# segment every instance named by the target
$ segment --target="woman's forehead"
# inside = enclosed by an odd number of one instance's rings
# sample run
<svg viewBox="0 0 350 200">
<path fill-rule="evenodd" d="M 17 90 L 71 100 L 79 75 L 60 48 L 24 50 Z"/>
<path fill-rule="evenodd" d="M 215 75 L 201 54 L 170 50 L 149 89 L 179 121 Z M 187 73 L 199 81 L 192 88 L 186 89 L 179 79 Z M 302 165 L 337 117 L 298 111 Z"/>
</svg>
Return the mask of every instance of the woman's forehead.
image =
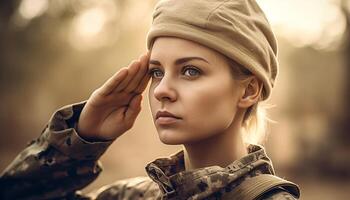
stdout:
<svg viewBox="0 0 350 200">
<path fill-rule="evenodd" d="M 218 59 L 222 59 L 225 57 L 214 50 L 195 42 L 188 40 L 180 38 L 172 37 L 158 37 L 155 41 L 151 50 L 151 60 L 180 59 L 180 58 L 193 57 L 202 58 L 208 62 L 213 62 Z"/>
</svg>

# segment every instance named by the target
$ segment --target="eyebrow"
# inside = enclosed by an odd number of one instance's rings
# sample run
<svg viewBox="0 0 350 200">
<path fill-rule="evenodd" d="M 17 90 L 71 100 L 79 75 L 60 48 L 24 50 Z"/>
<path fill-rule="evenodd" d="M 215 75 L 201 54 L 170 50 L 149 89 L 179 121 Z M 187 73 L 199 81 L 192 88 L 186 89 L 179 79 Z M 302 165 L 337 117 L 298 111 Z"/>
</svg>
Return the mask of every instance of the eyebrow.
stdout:
<svg viewBox="0 0 350 200">
<path fill-rule="evenodd" d="M 183 57 L 185 58 L 181 58 L 177 59 L 174 63 L 176 64 L 174 65 L 179 65 L 183 63 L 187 62 L 191 60 L 201 60 L 207 63 L 209 63 L 206 59 L 199 57 Z M 151 60 L 150 59 L 149 64 L 160 65 L 162 64 L 159 61 L 155 60 Z"/>
</svg>

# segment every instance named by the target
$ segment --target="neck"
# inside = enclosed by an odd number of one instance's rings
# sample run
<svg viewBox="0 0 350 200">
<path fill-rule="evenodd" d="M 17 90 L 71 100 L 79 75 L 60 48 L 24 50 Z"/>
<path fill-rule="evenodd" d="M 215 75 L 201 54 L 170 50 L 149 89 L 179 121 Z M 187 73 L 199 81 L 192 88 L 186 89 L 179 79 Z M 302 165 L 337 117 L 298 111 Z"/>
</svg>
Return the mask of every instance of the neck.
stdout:
<svg viewBox="0 0 350 200">
<path fill-rule="evenodd" d="M 185 166 L 186 170 L 196 169 L 215 165 L 225 167 L 234 161 L 248 154 L 240 133 L 240 126 L 233 125 L 233 127 L 229 128 L 226 132 L 220 133 L 210 138 L 201 141 L 196 143 L 184 144 L 185 150 Z"/>
</svg>

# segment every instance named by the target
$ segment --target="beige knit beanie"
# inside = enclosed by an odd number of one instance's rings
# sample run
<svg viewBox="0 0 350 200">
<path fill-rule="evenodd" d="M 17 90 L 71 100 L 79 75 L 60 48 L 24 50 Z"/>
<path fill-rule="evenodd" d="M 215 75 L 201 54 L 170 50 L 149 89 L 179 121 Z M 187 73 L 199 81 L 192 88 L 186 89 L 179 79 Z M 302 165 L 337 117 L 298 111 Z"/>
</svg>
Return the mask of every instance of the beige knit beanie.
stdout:
<svg viewBox="0 0 350 200">
<path fill-rule="evenodd" d="M 156 37 L 163 36 L 172 36 L 190 40 L 211 48 L 227 56 L 245 67 L 262 80 L 264 84 L 263 91 L 263 101 L 269 97 L 276 78 L 278 69 L 276 40 L 266 17 L 258 5 L 255 0 L 160 0 L 156 6 L 153 15 L 153 21 L 147 36 L 147 48 L 150 50 Z"/>
</svg>

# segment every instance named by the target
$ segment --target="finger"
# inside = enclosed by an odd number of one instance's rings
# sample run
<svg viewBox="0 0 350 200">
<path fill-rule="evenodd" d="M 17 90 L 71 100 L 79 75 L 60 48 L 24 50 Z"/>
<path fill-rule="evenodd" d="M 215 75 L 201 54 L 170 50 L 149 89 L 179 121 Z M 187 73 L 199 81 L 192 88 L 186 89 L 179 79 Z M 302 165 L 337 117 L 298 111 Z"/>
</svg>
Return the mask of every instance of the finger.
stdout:
<svg viewBox="0 0 350 200">
<path fill-rule="evenodd" d="M 119 92 L 125 89 L 133 78 L 134 78 L 135 74 L 139 71 L 140 67 L 140 62 L 137 60 L 135 60 L 129 65 L 128 70 L 128 74 L 126 78 L 121 82 L 115 90 L 117 92 Z"/>
<path fill-rule="evenodd" d="M 144 76 L 140 82 L 137 88 L 136 90 L 135 88 L 135 93 L 141 94 L 145 89 L 147 87 L 148 81 L 149 81 L 151 76 L 148 73 L 149 62 L 150 56 L 150 52 L 147 52 L 146 57 L 145 55 L 144 59 L 142 63 L 142 66 L 145 67 L 146 70 Z"/>
<path fill-rule="evenodd" d="M 148 69 L 150 57 L 150 52 L 149 51 L 143 55 L 140 60 L 141 60 L 141 64 L 146 66 Z"/>
<path fill-rule="evenodd" d="M 116 88 L 117 88 L 120 83 L 127 77 L 128 71 L 126 68 L 122 68 L 110 78 L 101 86 L 100 91 L 102 95 L 107 95 L 111 93 Z"/>
<path fill-rule="evenodd" d="M 137 94 L 141 94 L 145 89 L 146 88 L 151 77 L 147 72 L 145 75 L 138 86 L 136 90 L 135 88 L 134 92 Z"/>
<path fill-rule="evenodd" d="M 126 92 L 131 92 L 135 90 L 142 80 L 143 76 L 147 73 L 147 67 L 144 63 L 147 55 L 146 54 L 140 57 L 140 68 L 139 70 L 132 79 L 124 90 Z"/>
<path fill-rule="evenodd" d="M 142 95 L 137 95 L 130 101 L 129 106 L 125 114 L 125 120 L 128 121 L 134 122 L 137 116 L 140 112 L 141 111 L 141 107 Z"/>
</svg>

